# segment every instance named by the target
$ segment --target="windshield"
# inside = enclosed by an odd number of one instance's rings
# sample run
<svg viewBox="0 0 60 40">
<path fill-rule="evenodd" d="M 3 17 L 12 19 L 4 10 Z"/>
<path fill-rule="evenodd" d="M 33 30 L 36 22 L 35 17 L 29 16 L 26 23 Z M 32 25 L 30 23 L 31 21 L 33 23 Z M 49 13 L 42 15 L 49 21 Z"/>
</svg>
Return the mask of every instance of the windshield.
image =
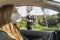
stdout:
<svg viewBox="0 0 60 40">
<path fill-rule="evenodd" d="M 27 11 L 30 10 L 32 11 L 30 11 L 31 15 L 34 15 L 35 19 L 34 23 L 33 28 L 32 30 L 41 31 L 53 31 L 59 29 L 60 29 L 60 20 L 59 22 L 60 18 L 60 12 L 50 9 L 46 9 L 46 8 L 43 9 L 42 7 L 32 6 L 31 7 L 29 6 L 19 6 L 17 7 L 16 7 L 18 12 L 19 12 L 21 16 L 20 20 L 21 19 L 19 23 L 17 23 L 18 27 L 22 30 L 27 30 L 26 24 L 27 24 L 26 20 L 26 16 L 30 13 Z M 30 7 L 30 9 L 28 8 Z"/>
</svg>

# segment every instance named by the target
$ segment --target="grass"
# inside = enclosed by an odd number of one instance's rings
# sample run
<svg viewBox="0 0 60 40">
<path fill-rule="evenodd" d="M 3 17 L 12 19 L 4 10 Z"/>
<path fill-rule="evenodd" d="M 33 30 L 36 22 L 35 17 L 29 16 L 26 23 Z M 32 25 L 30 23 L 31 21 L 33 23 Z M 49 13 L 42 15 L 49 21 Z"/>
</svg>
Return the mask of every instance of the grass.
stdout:
<svg viewBox="0 0 60 40">
<path fill-rule="evenodd" d="M 53 27 L 49 28 L 47 27 L 38 26 L 35 28 L 33 28 L 33 30 L 38 31 L 54 31 L 60 29 L 60 27 Z M 27 30 L 26 27 L 20 27 L 20 30 Z"/>
<path fill-rule="evenodd" d="M 60 25 L 51 27 L 50 28 L 43 26 L 37 24 L 37 23 L 33 26 L 35 27 L 31 30 L 40 31 L 54 31 L 60 29 Z M 21 23 L 17 23 L 17 27 L 18 26 L 20 30 L 27 30 L 26 25 L 26 23 L 22 22 L 24 23 L 19 22 Z"/>
</svg>

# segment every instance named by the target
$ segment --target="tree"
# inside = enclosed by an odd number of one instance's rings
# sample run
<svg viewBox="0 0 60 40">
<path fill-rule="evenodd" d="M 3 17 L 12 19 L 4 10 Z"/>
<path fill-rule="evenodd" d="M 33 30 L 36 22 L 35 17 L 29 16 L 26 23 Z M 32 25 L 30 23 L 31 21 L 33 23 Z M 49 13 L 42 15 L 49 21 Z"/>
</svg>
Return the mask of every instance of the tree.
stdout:
<svg viewBox="0 0 60 40">
<path fill-rule="evenodd" d="M 58 14 L 58 22 L 60 25 L 60 11 Z"/>
<path fill-rule="evenodd" d="M 45 26 L 48 27 L 47 18 L 46 19 L 46 14 L 44 10 L 45 8 L 42 7 L 42 12 L 45 14 L 43 15 L 45 22 L 43 22 L 47 25 Z"/>
</svg>

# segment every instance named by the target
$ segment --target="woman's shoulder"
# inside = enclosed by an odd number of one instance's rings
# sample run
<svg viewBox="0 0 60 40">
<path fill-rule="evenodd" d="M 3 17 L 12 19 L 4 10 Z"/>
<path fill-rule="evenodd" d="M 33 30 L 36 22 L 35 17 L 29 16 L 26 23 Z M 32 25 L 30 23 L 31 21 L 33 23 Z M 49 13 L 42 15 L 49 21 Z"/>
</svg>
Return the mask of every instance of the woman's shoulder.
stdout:
<svg viewBox="0 0 60 40">
<path fill-rule="evenodd" d="M 9 36 L 8 35 L 7 33 L 1 30 L 0 31 L 0 40 L 15 40 L 13 39 Z"/>
</svg>

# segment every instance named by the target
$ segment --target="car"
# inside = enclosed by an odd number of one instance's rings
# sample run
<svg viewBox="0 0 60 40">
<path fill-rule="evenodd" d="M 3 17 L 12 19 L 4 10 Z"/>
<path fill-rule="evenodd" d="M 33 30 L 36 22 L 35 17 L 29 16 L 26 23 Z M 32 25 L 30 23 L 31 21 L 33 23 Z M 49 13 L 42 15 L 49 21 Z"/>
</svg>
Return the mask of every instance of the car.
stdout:
<svg viewBox="0 0 60 40">
<path fill-rule="evenodd" d="M 1 2 L 3 2 L 3 4 L 14 4 L 16 7 L 21 6 L 36 6 L 44 8 L 46 8 L 58 11 L 59 13 L 60 11 L 60 3 L 55 2 L 47 0 L 0 0 L 0 7 L 2 5 Z M 58 32 L 56 31 L 52 32 L 40 31 L 28 30 L 19 30 L 23 35 L 24 33 L 24 36 L 30 40 L 55 40 L 54 35 L 55 37 L 55 32 Z"/>
</svg>

